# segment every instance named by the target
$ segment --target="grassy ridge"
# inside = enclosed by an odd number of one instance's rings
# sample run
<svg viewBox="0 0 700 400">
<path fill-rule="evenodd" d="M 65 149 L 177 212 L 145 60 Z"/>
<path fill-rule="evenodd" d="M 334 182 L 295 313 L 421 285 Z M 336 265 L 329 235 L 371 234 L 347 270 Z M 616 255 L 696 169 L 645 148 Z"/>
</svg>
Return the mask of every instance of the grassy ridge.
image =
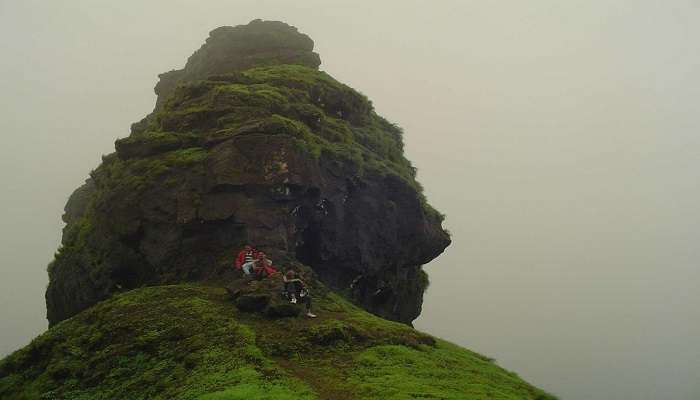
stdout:
<svg viewBox="0 0 700 400">
<path fill-rule="evenodd" d="M 387 321 L 362 311 L 332 293 L 317 301 L 318 319 L 269 319 L 253 314 L 241 313 L 227 300 L 223 288 L 189 285 L 143 288 L 117 295 L 55 326 L 23 348 L 0 362 L 0 398 L 5 399 L 321 399 L 348 399 L 547 399 L 551 397 L 497 366 L 485 357 L 434 338 L 403 325 Z"/>
</svg>

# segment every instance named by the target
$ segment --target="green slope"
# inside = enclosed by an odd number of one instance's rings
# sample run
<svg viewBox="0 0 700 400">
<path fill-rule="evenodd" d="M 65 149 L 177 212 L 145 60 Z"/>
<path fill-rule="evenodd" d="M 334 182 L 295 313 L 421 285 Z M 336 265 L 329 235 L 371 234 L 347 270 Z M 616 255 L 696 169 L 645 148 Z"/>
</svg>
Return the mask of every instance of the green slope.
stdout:
<svg viewBox="0 0 700 400">
<path fill-rule="evenodd" d="M 483 356 L 424 334 L 406 326 L 381 319 L 358 309 L 331 292 L 317 301 L 318 319 L 293 318 L 273 320 L 239 311 L 228 300 L 224 288 L 190 285 L 143 288 L 117 295 L 53 327 L 26 346 L 0 362 L 0 399 L 334 399 L 553 399 L 549 395 L 529 385 L 513 373 L 504 370 Z"/>
</svg>

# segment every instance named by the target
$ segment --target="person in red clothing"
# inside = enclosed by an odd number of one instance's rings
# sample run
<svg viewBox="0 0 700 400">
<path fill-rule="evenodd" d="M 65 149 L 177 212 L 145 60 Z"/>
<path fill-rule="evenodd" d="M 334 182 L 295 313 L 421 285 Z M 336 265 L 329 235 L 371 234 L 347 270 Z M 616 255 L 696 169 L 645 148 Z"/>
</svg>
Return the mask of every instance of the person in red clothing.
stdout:
<svg viewBox="0 0 700 400">
<path fill-rule="evenodd" d="M 272 266 L 272 261 L 266 257 L 264 252 L 257 253 L 257 258 L 254 262 L 254 270 L 258 278 L 262 278 L 267 277 L 278 271 Z"/>
<path fill-rule="evenodd" d="M 245 275 L 249 275 L 252 273 L 255 262 L 257 258 L 257 253 L 251 245 L 245 245 L 243 250 L 239 252 L 238 256 L 236 257 L 235 264 L 235 269 L 242 269 Z"/>
</svg>

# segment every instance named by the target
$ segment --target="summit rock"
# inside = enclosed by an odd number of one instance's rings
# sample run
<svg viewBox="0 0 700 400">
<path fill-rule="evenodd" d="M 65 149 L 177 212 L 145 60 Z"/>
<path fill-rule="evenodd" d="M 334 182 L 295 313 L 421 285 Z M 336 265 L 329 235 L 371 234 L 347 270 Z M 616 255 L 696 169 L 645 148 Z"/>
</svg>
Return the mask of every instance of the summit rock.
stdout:
<svg viewBox="0 0 700 400">
<path fill-rule="evenodd" d="M 132 127 L 130 136 L 116 141 L 116 152 L 103 157 L 103 162 L 68 200 L 62 244 L 49 268 L 50 281 L 46 294 L 48 321 L 53 325 L 116 293 L 139 287 L 190 282 L 227 282 L 234 256 L 244 243 L 251 243 L 267 253 L 279 267 L 298 262 L 310 266 L 321 282 L 372 313 L 408 324 L 419 315 L 428 278 L 421 266 L 439 255 L 451 242 L 441 223 L 443 217 L 428 204 L 415 177 L 415 169 L 403 154 L 402 130 L 377 114 L 368 98 L 319 70 L 320 58 L 313 50 L 313 40 L 285 23 L 257 20 L 242 26 L 213 29 L 205 44 L 190 57 L 183 69 L 162 74 L 155 90 L 158 96 L 154 111 Z"/>
</svg>

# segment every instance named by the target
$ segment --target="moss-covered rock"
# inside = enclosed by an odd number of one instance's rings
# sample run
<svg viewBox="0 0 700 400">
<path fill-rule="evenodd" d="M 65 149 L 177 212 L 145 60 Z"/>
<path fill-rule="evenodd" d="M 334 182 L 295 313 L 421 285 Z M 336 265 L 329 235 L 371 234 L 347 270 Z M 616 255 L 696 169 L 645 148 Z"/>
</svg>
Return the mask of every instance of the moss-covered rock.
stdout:
<svg viewBox="0 0 700 400">
<path fill-rule="evenodd" d="M 321 63 L 319 55 L 313 52 L 314 43 L 308 36 L 298 32 L 296 28 L 281 22 L 254 20 L 248 24 L 234 27 L 228 26 L 220 27 L 210 32 L 205 44 L 189 58 L 184 68 L 161 74 L 155 89 L 157 95 L 156 110 L 160 107 L 179 83 L 201 79 L 209 76 L 236 70 L 243 70 L 258 66 L 280 64 L 302 65 L 316 69 Z M 136 130 L 141 125 L 136 124 Z"/>
<path fill-rule="evenodd" d="M 313 51 L 313 42 L 294 28 L 278 22 L 255 21 L 245 26 L 215 29 L 205 45 L 190 58 L 184 69 L 161 76 L 158 104 L 154 112 L 133 127 L 131 136 L 116 141 L 116 153 L 106 156 L 85 185 L 72 196 L 66 208 L 63 243 L 49 269 L 50 282 L 46 294 L 49 323 L 54 324 L 115 293 L 140 286 L 195 281 L 224 281 L 237 250 L 247 242 L 255 245 L 281 263 L 300 262 L 313 268 L 321 281 L 377 315 L 408 323 L 419 315 L 426 280 L 420 266 L 439 255 L 451 241 L 441 226 L 442 216 L 427 204 L 410 162 L 404 157 L 401 130 L 376 114 L 368 98 L 317 69 L 320 61 Z"/>
<path fill-rule="evenodd" d="M 201 142 L 197 135 L 177 134 L 169 132 L 159 131 L 157 132 L 146 132 L 123 139 L 117 140 L 115 144 L 116 151 L 120 158 L 126 160 L 137 157 L 142 158 L 174 150 L 196 146 Z"/>
</svg>

